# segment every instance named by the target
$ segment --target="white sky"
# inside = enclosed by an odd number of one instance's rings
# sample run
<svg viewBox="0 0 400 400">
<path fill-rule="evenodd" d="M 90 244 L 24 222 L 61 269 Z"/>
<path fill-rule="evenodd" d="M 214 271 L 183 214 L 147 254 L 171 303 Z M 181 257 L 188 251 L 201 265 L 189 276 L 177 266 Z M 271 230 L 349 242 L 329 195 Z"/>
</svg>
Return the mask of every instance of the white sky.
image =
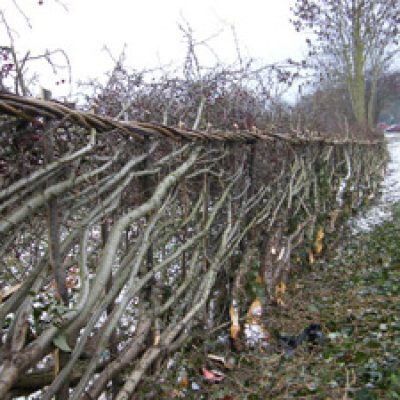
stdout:
<svg viewBox="0 0 400 400">
<path fill-rule="evenodd" d="M 67 12 L 53 0 L 43 0 L 43 5 L 38 5 L 38 1 L 16 0 L 30 18 L 34 29 L 28 29 L 22 17 L 16 13 L 12 0 L 0 0 L 0 8 L 5 12 L 8 22 L 18 33 L 17 46 L 22 52 L 28 49 L 35 53 L 39 53 L 46 49 L 63 48 L 69 56 L 72 67 L 72 76 L 74 81 L 91 77 L 101 77 L 112 65 L 110 58 L 102 49 L 106 44 L 117 57 L 125 42 L 127 46 L 128 64 L 138 69 L 154 67 L 172 62 L 179 64 L 183 61 L 185 46 L 177 24 L 183 21 L 182 16 L 190 23 L 197 39 L 204 39 L 225 27 L 224 33 L 209 43 L 222 62 L 233 61 L 236 55 L 235 44 L 228 24 L 234 24 L 240 44 L 243 56 L 250 56 L 266 63 L 284 60 L 289 57 L 300 58 L 305 47 L 303 37 L 297 33 L 289 22 L 292 0 L 122 0 L 63 0 L 68 8 Z M 46 75 L 43 79 L 42 86 L 51 88 L 56 96 L 67 94 L 68 90 L 67 85 L 54 87 L 55 81 L 64 78 L 61 74 L 56 77 Z M 210 53 L 201 53 L 201 63 L 208 64 L 214 61 Z M 0 45 L 8 44 L 4 30 L 0 30 Z"/>
</svg>

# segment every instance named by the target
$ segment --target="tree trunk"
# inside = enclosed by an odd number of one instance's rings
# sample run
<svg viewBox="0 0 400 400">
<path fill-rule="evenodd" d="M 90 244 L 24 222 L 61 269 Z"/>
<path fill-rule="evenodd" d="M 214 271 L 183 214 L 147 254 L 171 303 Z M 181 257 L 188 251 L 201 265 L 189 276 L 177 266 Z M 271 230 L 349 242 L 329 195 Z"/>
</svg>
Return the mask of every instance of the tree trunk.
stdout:
<svg viewBox="0 0 400 400">
<path fill-rule="evenodd" d="M 356 1 L 353 0 L 353 54 L 353 68 L 352 87 L 350 91 L 352 98 L 353 110 L 357 124 L 362 127 L 366 126 L 367 122 L 366 114 L 365 95 L 365 73 L 364 44 L 361 35 L 360 9 Z"/>
</svg>

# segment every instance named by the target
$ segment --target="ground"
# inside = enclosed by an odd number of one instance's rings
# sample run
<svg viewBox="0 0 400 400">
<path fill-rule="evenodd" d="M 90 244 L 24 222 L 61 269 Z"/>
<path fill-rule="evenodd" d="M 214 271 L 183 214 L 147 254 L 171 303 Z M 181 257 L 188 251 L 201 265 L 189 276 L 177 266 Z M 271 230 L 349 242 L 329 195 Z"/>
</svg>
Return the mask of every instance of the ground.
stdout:
<svg viewBox="0 0 400 400">
<path fill-rule="evenodd" d="M 214 399 L 228 400 L 245 399 L 251 400 L 266 399 L 352 399 L 364 400 L 383 399 L 400 399 L 400 204 L 396 205 L 391 219 L 376 226 L 368 232 L 353 233 L 348 224 L 336 239 L 331 238 L 324 255 L 312 266 L 297 273 L 285 295 L 285 306 L 269 308 L 265 324 L 281 332 L 298 333 L 311 322 L 321 323 L 326 340 L 324 345 L 315 347 L 301 346 L 292 354 L 275 348 L 264 350 L 258 348 L 234 354 L 236 365 L 232 370 L 224 371 L 225 377 L 221 383 L 208 384 L 201 376 L 200 372 L 205 356 L 204 350 L 192 345 L 183 358 L 185 376 L 179 378 L 179 370 L 173 379 L 160 384 L 159 398 Z"/>
</svg>

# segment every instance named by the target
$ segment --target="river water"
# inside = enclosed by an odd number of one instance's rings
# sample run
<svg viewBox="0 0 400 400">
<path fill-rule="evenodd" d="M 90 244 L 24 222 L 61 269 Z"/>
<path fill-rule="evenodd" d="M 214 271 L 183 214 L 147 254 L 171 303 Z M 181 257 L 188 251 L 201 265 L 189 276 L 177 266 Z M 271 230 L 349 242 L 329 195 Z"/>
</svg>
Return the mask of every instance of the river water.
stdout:
<svg viewBox="0 0 400 400">
<path fill-rule="evenodd" d="M 384 180 L 381 187 L 381 192 L 370 209 L 369 207 L 365 213 L 361 213 L 351 221 L 351 225 L 354 232 L 368 231 L 374 226 L 383 222 L 391 217 L 391 212 L 393 204 L 400 201 L 400 133 L 386 133 L 385 136 L 387 143 L 390 159 L 388 163 Z"/>
</svg>

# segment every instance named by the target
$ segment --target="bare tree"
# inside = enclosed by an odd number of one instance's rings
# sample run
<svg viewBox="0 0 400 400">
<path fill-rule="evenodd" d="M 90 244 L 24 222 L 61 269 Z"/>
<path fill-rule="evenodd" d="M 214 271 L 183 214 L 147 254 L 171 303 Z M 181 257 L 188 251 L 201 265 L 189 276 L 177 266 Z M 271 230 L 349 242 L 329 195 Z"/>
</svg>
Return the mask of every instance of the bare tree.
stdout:
<svg viewBox="0 0 400 400">
<path fill-rule="evenodd" d="M 375 122 L 375 113 L 377 89 L 377 84 L 380 76 L 390 64 L 399 50 L 398 43 L 398 26 L 400 22 L 400 0 L 349 0 L 331 1 L 297 0 L 293 10 L 294 17 L 293 22 L 298 31 L 302 30 L 310 33 L 307 42 L 310 50 L 307 62 L 308 66 L 313 67 L 321 80 L 326 80 L 345 84 L 350 97 L 355 120 L 360 126 L 372 128 Z M 367 90 L 367 81 L 371 82 Z"/>
</svg>

